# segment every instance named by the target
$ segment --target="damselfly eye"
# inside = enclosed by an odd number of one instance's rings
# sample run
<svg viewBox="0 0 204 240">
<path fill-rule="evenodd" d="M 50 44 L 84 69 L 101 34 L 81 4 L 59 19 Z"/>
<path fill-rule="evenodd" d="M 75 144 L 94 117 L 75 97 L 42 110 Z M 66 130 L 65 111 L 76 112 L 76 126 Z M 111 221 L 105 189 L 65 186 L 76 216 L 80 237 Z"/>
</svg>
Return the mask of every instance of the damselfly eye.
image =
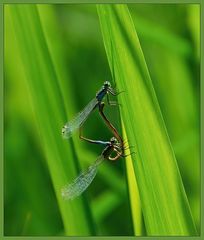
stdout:
<svg viewBox="0 0 204 240">
<path fill-rule="evenodd" d="M 104 83 L 104 87 L 107 88 L 111 87 L 111 83 L 109 81 L 105 81 Z"/>
<path fill-rule="evenodd" d="M 110 141 L 112 144 L 116 144 L 118 142 L 116 138 L 114 137 L 113 136 L 110 140 Z"/>
</svg>

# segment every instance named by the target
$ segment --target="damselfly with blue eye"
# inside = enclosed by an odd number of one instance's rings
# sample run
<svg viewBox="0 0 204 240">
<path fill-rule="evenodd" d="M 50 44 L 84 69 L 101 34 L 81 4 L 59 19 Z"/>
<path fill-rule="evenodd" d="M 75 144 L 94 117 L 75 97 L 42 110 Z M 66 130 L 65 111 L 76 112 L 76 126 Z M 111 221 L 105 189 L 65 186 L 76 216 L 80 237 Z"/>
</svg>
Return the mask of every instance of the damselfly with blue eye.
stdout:
<svg viewBox="0 0 204 240">
<path fill-rule="evenodd" d="M 100 111 L 100 106 L 104 97 L 107 96 L 107 101 L 109 105 L 116 105 L 116 102 L 113 102 L 109 100 L 109 96 L 108 95 L 110 94 L 114 96 L 116 96 L 120 93 L 116 93 L 116 92 L 111 86 L 110 82 L 106 81 L 103 85 L 101 89 L 97 92 L 96 97 L 88 103 L 86 107 L 73 118 L 72 120 L 65 124 L 63 128 L 62 129 L 62 136 L 66 139 L 70 138 L 75 131 L 81 127 L 88 117 L 92 111 L 98 107 Z"/>
<path fill-rule="evenodd" d="M 91 143 L 105 145 L 105 147 L 101 154 L 92 165 L 89 166 L 87 170 L 83 172 L 75 179 L 70 183 L 63 187 L 61 190 L 62 197 L 67 200 L 71 200 L 77 197 L 83 193 L 88 187 L 91 183 L 95 177 L 99 166 L 105 159 L 114 161 L 122 157 L 125 157 L 124 152 L 124 146 L 122 146 L 118 140 L 114 137 L 112 137 L 109 141 L 105 142 L 105 141 L 89 140 L 88 138 L 89 143 L 91 141 Z"/>
</svg>

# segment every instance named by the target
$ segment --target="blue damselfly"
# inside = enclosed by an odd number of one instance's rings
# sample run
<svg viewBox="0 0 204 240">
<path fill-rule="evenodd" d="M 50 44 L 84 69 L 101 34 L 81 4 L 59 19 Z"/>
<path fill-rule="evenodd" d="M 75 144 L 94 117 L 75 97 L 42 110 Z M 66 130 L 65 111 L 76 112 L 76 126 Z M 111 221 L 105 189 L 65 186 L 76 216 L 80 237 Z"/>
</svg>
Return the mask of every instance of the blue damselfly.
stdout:
<svg viewBox="0 0 204 240">
<path fill-rule="evenodd" d="M 116 105 L 116 103 L 109 100 L 108 94 L 110 94 L 114 96 L 118 95 L 120 93 L 116 93 L 116 92 L 111 86 L 110 82 L 106 81 L 103 85 L 101 89 L 97 92 L 96 97 L 90 101 L 84 109 L 80 112 L 70 121 L 66 123 L 62 129 L 62 136 L 67 139 L 71 137 L 74 132 L 81 127 L 88 117 L 92 111 L 98 107 L 100 112 L 100 106 L 104 97 L 107 96 L 107 100 L 109 105 Z"/>
</svg>

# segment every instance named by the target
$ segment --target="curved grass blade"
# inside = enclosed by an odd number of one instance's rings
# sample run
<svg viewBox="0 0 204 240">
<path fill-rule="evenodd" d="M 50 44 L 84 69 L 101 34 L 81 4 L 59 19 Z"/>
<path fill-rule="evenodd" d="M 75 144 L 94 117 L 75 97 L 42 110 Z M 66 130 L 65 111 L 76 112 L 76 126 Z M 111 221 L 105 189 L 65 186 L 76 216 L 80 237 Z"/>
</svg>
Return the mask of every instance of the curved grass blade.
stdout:
<svg viewBox="0 0 204 240">
<path fill-rule="evenodd" d="M 123 106 L 120 111 L 123 119 L 129 142 L 135 145 L 137 154 L 132 155 L 134 169 L 138 185 L 146 230 L 148 235 L 193 235 L 197 234 L 191 212 L 177 164 L 160 110 L 143 54 L 130 14 L 126 5 L 98 5 L 98 10 L 104 42 L 111 70 L 115 69 L 115 76 L 117 85 L 121 90 L 125 90 L 124 94 L 119 95 L 119 101 Z M 114 56 L 114 68 L 111 64 L 111 56 Z"/>
<path fill-rule="evenodd" d="M 134 232 L 135 236 L 142 236 L 144 231 L 143 230 L 144 228 L 142 220 L 142 216 L 141 201 L 140 199 L 138 187 L 134 171 L 132 160 L 132 154 L 129 147 L 128 142 L 127 144 L 127 148 L 125 151 L 125 155 L 127 156 L 125 160 L 126 160 L 125 165 L 126 163 L 127 178 L 129 193 L 129 194 L 131 209 L 133 224 Z M 127 139 L 127 136 L 125 131 L 124 124 L 122 124 L 122 127 L 124 139 Z M 135 150 L 137 150 L 133 148 L 133 152 Z"/>
<path fill-rule="evenodd" d="M 36 5 L 15 5 L 7 6 L 8 15 L 9 13 L 12 18 L 19 51 L 26 75 L 26 79 L 29 89 L 30 98 L 32 103 L 34 112 L 37 118 L 37 122 L 40 136 L 39 140 L 44 151 L 51 176 L 56 195 L 65 229 L 66 234 L 71 235 L 89 235 L 94 231 L 92 226 L 93 226 L 83 198 L 78 199 L 76 202 L 71 203 L 63 201 L 60 190 L 67 180 L 73 177 L 77 174 L 76 158 L 73 149 L 61 137 L 60 130 L 66 117 L 65 110 L 57 76 L 55 70 L 42 28 Z M 67 173 L 67 169 L 69 169 L 69 176 Z"/>
</svg>

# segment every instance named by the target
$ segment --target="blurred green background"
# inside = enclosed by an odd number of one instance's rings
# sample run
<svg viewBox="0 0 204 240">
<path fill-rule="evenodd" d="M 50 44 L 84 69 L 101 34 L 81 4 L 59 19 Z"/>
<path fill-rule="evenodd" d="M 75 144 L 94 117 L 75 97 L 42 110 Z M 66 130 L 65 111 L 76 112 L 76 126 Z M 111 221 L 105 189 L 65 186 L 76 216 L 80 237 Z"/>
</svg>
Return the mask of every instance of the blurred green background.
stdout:
<svg viewBox="0 0 204 240">
<path fill-rule="evenodd" d="M 130 4 L 128 6 L 134 22 L 159 102 L 170 139 L 174 149 L 193 216 L 198 230 L 200 229 L 200 137 L 199 133 L 200 119 L 199 105 L 200 91 L 200 10 L 199 5 L 181 4 L 162 5 L 158 4 Z M 5 142 L 4 147 L 4 231 L 4 235 L 64 235 L 63 223 L 44 153 L 36 120 L 36 112 L 33 108 L 29 89 L 15 34 L 12 15 L 9 11 L 9 5 L 6 5 L 4 11 L 4 44 L 5 48 L 4 115 L 4 138 Z M 79 4 L 73 5 L 50 5 L 38 7 L 40 18 L 44 19 L 44 26 L 49 32 L 47 41 L 51 41 L 61 54 L 58 60 L 63 63 L 63 77 L 69 79 L 69 93 L 71 92 L 73 101 L 64 103 L 67 107 L 72 109 L 73 115 L 82 109 L 94 96 L 105 80 L 111 79 L 110 73 L 102 40 L 96 6 Z M 133 235 L 132 219 L 128 195 L 123 189 L 127 191 L 125 167 L 124 161 L 121 160 L 106 166 L 96 178 L 85 194 L 89 198 L 94 225 L 94 235 Z M 94 139 L 109 139 L 111 135 L 102 122 L 95 111 L 84 126 L 84 135 Z M 82 158 L 90 158 L 85 162 L 93 162 L 101 152 L 101 146 L 93 146 L 86 143 L 79 143 L 79 147 L 86 149 L 86 154 L 80 154 Z M 119 114 L 117 108 L 107 109 L 109 117 L 119 129 Z M 113 186 L 119 187 L 114 191 L 108 179 L 108 173 L 115 176 Z M 48 16 L 51 10 L 52 16 L 52 22 Z M 79 141 L 76 135 L 73 141 Z M 143 234 L 145 234 L 145 226 L 143 226 Z M 55 129 L 60 133 L 61 129 Z M 53 29 L 58 29 L 55 33 Z M 82 159 L 80 164 L 84 164 Z"/>
</svg>

